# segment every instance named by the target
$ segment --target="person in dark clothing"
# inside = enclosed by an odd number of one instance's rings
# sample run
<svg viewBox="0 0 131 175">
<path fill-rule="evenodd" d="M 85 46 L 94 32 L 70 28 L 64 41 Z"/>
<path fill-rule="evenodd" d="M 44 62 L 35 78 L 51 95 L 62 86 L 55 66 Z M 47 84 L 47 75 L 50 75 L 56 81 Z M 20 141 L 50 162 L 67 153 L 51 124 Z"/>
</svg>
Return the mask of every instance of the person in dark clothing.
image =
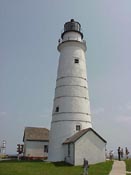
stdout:
<svg viewBox="0 0 131 175">
<path fill-rule="evenodd" d="M 118 147 L 118 159 L 120 162 L 121 158 L 121 149 L 122 148 Z"/>
<path fill-rule="evenodd" d="M 88 175 L 88 169 L 89 165 L 88 164 L 88 159 L 87 161 L 84 157 L 83 168 L 84 166 L 84 173 L 82 174 L 87 175 Z"/>
<path fill-rule="evenodd" d="M 128 156 L 129 152 L 127 148 L 127 146 L 125 149 L 126 159 L 128 159 Z"/>
</svg>

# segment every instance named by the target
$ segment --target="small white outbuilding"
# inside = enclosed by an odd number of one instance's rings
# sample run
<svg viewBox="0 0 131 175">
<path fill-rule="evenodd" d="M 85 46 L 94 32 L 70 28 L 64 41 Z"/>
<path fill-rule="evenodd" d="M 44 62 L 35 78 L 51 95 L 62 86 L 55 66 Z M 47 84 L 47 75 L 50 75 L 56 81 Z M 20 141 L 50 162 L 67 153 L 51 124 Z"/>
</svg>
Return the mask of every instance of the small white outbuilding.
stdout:
<svg viewBox="0 0 131 175">
<path fill-rule="evenodd" d="M 64 149 L 65 161 L 73 165 L 82 165 L 83 163 L 83 159 L 86 158 L 89 162 L 89 164 L 94 164 L 100 162 L 104 162 L 106 159 L 105 152 L 106 144 L 107 142 L 95 131 L 91 128 L 86 128 L 88 129 L 84 129 L 78 132 L 69 138 L 65 140 L 64 144 L 63 142 Z"/>
<path fill-rule="evenodd" d="M 48 151 L 49 135 L 49 130 L 45 128 L 30 127 L 26 127 L 24 131 L 23 141 L 24 143 L 24 152 L 23 154 L 25 158 L 32 159 L 44 159 L 48 157 Z"/>
</svg>

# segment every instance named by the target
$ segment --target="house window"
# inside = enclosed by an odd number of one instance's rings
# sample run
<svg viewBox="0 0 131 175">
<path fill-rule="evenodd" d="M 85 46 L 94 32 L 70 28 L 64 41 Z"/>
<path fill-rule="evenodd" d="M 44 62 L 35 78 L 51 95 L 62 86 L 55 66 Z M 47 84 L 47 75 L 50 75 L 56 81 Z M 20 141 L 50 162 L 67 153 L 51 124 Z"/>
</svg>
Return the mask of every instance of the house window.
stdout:
<svg viewBox="0 0 131 175">
<path fill-rule="evenodd" d="M 44 145 L 44 152 L 48 153 L 48 145 Z"/>
<path fill-rule="evenodd" d="M 79 59 L 74 59 L 74 63 L 79 63 Z"/>
<path fill-rule="evenodd" d="M 57 106 L 55 110 L 55 112 L 59 112 L 59 106 Z"/>
<path fill-rule="evenodd" d="M 80 131 L 80 125 L 76 125 L 76 131 Z"/>
<path fill-rule="evenodd" d="M 70 144 L 68 144 L 68 157 L 70 157 Z"/>
</svg>

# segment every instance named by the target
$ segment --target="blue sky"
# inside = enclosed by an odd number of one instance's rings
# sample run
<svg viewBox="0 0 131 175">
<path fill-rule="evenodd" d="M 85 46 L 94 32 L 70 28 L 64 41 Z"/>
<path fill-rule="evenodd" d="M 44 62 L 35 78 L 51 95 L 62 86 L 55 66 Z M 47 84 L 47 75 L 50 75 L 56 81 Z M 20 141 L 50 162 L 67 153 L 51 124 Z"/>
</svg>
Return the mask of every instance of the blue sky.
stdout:
<svg viewBox="0 0 131 175">
<path fill-rule="evenodd" d="M 131 16 L 131 0 L 81 0 L 25 0 L 1 0 L 0 3 L 0 145 L 3 139 L 7 141 L 7 153 L 16 153 L 16 143 L 22 143 L 23 133 L 26 126 L 50 127 L 55 85 L 59 54 L 57 50 L 57 45 L 64 23 L 73 18 L 81 23 L 85 39 L 87 43 L 87 51 L 86 55 L 87 61 L 87 72 L 91 107 L 93 128 L 108 141 L 107 148 L 116 150 L 118 146 L 128 147 L 131 152 L 131 142 L 130 138 L 131 128 L 131 77 Z"/>
</svg>

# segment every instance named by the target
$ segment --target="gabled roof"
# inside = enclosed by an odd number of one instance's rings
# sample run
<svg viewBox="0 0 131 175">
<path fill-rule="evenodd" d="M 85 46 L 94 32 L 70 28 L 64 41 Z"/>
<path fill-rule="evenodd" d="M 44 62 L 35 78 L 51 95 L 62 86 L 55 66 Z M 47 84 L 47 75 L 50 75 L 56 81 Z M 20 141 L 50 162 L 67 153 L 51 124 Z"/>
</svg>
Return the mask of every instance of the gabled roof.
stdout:
<svg viewBox="0 0 131 175">
<path fill-rule="evenodd" d="M 49 141 L 49 130 L 47 128 L 43 128 L 31 127 L 26 127 L 24 131 L 23 141 L 27 140 L 30 141 Z"/>
<path fill-rule="evenodd" d="M 99 137 L 103 142 L 107 143 L 106 140 L 101 137 L 96 131 L 91 128 L 89 128 L 81 130 L 69 138 L 66 139 L 63 143 L 63 144 L 74 143 L 75 142 L 81 137 L 88 132 L 91 131 Z"/>
</svg>

